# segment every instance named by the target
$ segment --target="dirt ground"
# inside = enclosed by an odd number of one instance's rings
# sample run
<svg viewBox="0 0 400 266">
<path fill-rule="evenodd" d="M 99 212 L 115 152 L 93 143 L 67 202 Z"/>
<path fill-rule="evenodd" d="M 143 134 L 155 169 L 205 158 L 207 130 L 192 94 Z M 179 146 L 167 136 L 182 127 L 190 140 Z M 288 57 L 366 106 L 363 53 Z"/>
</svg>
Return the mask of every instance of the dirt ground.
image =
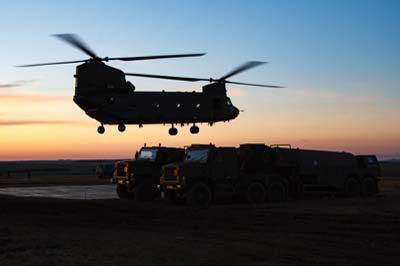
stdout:
<svg viewBox="0 0 400 266">
<path fill-rule="evenodd" d="M 391 193 L 369 198 L 315 198 L 272 205 L 268 204 L 253 206 L 243 204 L 219 205 L 202 208 L 169 205 L 162 202 L 145 203 L 117 200 L 98 200 L 94 201 L 36 198 L 0 197 L 0 266 L 19 265 L 166 265 L 362 265 L 400 265 L 400 193 Z"/>
<path fill-rule="evenodd" d="M 70 200 L 0 196 L 0 266 L 24 265 L 28 266 L 79 265 L 161 265 L 165 266 L 174 265 L 327 265 L 400 265 L 400 178 L 387 178 L 379 185 L 384 192 L 372 198 L 315 197 L 297 201 L 291 201 L 280 204 L 266 204 L 253 206 L 245 204 L 219 204 L 204 208 L 171 205 L 160 202 L 141 203 L 133 201 L 113 200 Z M 77 184 L 83 181 L 74 178 L 75 182 L 60 182 L 64 184 Z M 45 184 L 48 180 L 39 178 L 38 183 Z"/>
</svg>

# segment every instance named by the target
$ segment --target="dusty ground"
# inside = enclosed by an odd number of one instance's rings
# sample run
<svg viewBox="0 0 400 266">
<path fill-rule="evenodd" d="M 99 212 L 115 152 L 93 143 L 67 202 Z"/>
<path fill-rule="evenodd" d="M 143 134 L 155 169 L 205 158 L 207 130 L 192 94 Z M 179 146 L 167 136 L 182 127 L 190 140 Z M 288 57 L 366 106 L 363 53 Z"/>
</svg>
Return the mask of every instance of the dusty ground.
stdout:
<svg viewBox="0 0 400 266">
<path fill-rule="evenodd" d="M 0 266 L 15 265 L 170 265 L 400 265 L 400 195 L 394 193 L 370 198 L 348 199 L 343 198 L 311 199 L 274 205 L 218 205 L 207 208 L 196 208 L 166 205 L 161 202 L 144 203 L 116 200 L 98 200 L 94 201 L 29 198 L 0 197 Z"/>
<path fill-rule="evenodd" d="M 26 187 L 43 186 L 47 186 L 62 185 L 60 186 L 69 185 L 91 185 L 110 184 L 110 179 L 100 179 L 92 175 L 77 175 L 73 176 L 63 175 L 50 175 L 46 176 L 35 176 L 28 178 L 25 176 L 20 176 L 9 178 L 4 177 L 0 177 L 0 188 L 13 187 Z"/>
<path fill-rule="evenodd" d="M 0 266 L 23 265 L 39 266 L 68 265 L 209 265 L 371 265 L 400 265 L 400 179 L 392 178 L 384 181 L 380 186 L 385 192 L 373 198 L 315 198 L 298 201 L 291 201 L 283 204 L 250 206 L 242 204 L 226 205 L 215 205 L 208 208 L 196 208 L 184 206 L 173 206 L 161 202 L 145 203 L 117 200 L 71 200 L 36 198 L 24 198 L 0 196 Z"/>
</svg>

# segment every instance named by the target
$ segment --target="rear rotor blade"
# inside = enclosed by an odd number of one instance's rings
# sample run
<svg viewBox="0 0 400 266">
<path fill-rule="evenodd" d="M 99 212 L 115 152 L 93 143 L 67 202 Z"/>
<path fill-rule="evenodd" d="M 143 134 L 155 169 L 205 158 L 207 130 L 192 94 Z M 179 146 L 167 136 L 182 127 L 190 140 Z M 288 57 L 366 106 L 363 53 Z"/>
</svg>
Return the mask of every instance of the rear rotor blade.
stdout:
<svg viewBox="0 0 400 266">
<path fill-rule="evenodd" d="M 91 57 L 95 59 L 98 58 L 96 54 L 76 35 L 74 34 L 55 34 L 53 36 L 67 43 L 90 56 Z"/>
<path fill-rule="evenodd" d="M 220 80 L 225 80 L 232 76 L 233 76 L 242 72 L 250 69 L 260 65 L 263 64 L 268 63 L 266 62 L 254 61 L 250 61 L 241 65 L 233 70 L 227 74 L 220 78 Z"/>
<path fill-rule="evenodd" d="M 86 60 L 78 60 L 76 61 L 71 61 L 57 62 L 45 63 L 33 64 L 21 65 L 16 66 L 18 67 L 35 67 L 40 66 L 55 65 L 66 64 L 79 63 L 88 61 Z"/>
<path fill-rule="evenodd" d="M 160 55 L 148 56 L 128 57 L 118 57 L 108 58 L 104 58 L 105 61 L 115 60 L 126 61 L 134 61 L 143 60 L 162 59 L 171 58 L 190 57 L 196 57 L 205 55 L 207 53 L 195 53 L 191 54 L 184 54 L 164 55 Z"/>
<path fill-rule="evenodd" d="M 171 76 L 161 75 L 148 74 L 132 73 L 125 73 L 126 76 L 134 76 L 150 78 L 166 79 L 171 80 L 175 80 L 192 82 L 199 81 L 209 81 L 209 79 L 196 78 L 188 77 Z"/>
<path fill-rule="evenodd" d="M 226 79 L 225 83 L 235 84 L 238 85 L 255 86 L 259 87 L 276 88 L 285 88 L 281 86 L 269 85 L 259 84 L 247 83 L 231 81 L 227 81 Z"/>
</svg>

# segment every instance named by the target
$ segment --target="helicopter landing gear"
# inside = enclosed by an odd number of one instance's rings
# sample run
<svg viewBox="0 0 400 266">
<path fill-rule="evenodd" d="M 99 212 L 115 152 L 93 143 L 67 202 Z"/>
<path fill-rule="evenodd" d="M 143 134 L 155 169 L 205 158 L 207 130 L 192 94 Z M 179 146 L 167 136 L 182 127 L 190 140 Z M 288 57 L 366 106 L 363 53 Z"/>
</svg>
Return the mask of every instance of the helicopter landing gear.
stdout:
<svg viewBox="0 0 400 266">
<path fill-rule="evenodd" d="M 194 124 L 192 124 L 194 125 L 190 127 L 190 133 L 193 134 L 198 134 L 199 132 L 199 127 Z"/>
<path fill-rule="evenodd" d="M 118 130 L 121 132 L 124 132 L 126 128 L 125 124 L 122 122 L 120 122 L 118 126 Z"/>
<path fill-rule="evenodd" d="M 172 126 L 169 130 L 168 133 L 169 131 L 169 135 L 173 136 L 177 135 L 178 131 L 177 129 L 173 127 L 173 124 Z"/>
<path fill-rule="evenodd" d="M 105 131 L 105 129 L 102 123 L 97 129 L 97 131 L 99 134 L 103 134 Z"/>
</svg>

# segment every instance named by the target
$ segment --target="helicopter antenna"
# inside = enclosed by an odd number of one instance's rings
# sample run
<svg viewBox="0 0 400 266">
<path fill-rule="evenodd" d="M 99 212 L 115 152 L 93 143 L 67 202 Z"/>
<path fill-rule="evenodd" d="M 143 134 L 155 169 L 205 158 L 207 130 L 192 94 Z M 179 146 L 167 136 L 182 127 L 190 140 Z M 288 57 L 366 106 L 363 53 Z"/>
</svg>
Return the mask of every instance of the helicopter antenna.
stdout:
<svg viewBox="0 0 400 266">
<path fill-rule="evenodd" d="M 87 62 L 95 62 L 104 61 L 106 62 L 114 60 L 125 61 L 154 60 L 155 59 L 181 58 L 184 57 L 196 57 L 205 55 L 207 53 L 199 53 L 181 54 L 159 55 L 142 56 L 130 57 L 106 57 L 102 58 L 97 56 L 95 52 L 86 44 L 85 44 L 83 40 L 79 38 L 79 36 L 75 34 L 55 34 L 53 36 L 65 42 L 91 57 L 89 59 L 83 60 L 66 61 L 58 62 L 40 63 L 36 64 L 20 65 L 16 67 L 31 67 L 52 65 L 67 64 L 80 63 Z"/>
</svg>

